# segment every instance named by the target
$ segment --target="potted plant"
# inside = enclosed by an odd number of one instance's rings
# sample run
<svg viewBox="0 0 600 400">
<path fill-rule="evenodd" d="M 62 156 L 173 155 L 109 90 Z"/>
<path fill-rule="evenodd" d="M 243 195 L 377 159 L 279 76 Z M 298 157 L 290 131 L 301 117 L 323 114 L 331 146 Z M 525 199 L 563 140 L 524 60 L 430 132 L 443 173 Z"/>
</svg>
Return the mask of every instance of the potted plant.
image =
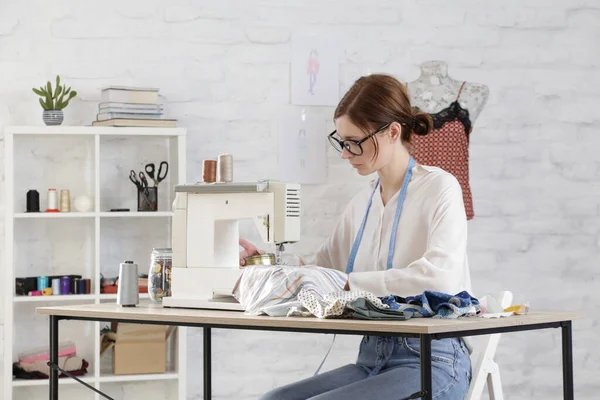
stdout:
<svg viewBox="0 0 600 400">
<path fill-rule="evenodd" d="M 44 110 L 43 113 L 43 120 L 46 125 L 60 125 L 63 121 L 64 116 L 62 111 L 77 94 L 77 91 L 72 91 L 70 87 L 66 87 L 66 85 L 60 86 L 60 77 L 56 76 L 56 87 L 53 89 L 49 80 L 45 86 L 41 86 L 39 89 L 35 88 L 32 89 L 36 94 L 42 97 L 39 101 Z"/>
</svg>

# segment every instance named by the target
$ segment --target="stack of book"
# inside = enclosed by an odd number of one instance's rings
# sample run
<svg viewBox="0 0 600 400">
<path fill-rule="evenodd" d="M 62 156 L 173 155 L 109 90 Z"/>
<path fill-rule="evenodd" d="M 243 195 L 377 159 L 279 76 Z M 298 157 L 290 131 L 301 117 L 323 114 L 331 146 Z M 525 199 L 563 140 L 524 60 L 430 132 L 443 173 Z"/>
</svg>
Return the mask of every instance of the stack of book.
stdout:
<svg viewBox="0 0 600 400">
<path fill-rule="evenodd" d="M 160 127 L 176 127 L 176 120 L 164 118 L 162 106 L 158 102 L 158 89 L 152 88 L 127 87 L 119 86 L 110 86 L 102 90 L 101 95 L 101 101 L 99 105 L 97 116 L 97 120 L 91 124 L 95 126 Z"/>
</svg>

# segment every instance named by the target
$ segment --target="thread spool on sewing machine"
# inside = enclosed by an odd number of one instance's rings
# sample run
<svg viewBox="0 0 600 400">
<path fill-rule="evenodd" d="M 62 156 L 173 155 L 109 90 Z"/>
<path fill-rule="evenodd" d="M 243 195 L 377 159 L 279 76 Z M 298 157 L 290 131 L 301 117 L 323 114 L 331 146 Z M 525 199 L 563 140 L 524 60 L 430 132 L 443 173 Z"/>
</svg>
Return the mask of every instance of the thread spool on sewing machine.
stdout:
<svg viewBox="0 0 600 400">
<path fill-rule="evenodd" d="M 219 155 L 217 165 L 218 163 L 218 172 L 217 181 L 221 183 L 228 183 L 233 181 L 233 157 L 229 154 L 224 153 Z"/>
<path fill-rule="evenodd" d="M 218 156 L 217 160 L 211 159 L 203 160 L 202 171 L 202 182 L 207 183 L 229 183 L 233 182 L 233 158 L 231 154 L 223 153 Z"/>
</svg>

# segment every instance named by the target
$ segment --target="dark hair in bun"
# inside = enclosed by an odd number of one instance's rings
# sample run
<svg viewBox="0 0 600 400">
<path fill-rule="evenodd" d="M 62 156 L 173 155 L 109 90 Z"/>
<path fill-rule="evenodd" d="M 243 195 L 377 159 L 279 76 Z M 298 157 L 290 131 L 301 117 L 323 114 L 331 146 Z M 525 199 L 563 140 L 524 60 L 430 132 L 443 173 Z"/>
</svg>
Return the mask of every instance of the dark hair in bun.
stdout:
<svg viewBox="0 0 600 400">
<path fill-rule="evenodd" d="M 410 127 L 412 132 L 417 135 L 422 136 L 426 135 L 432 130 L 433 126 L 433 122 L 431 117 L 429 114 L 422 112 L 417 108 L 413 108 L 414 112 L 412 116 L 413 120 Z M 409 142 L 411 138 L 408 138 L 407 142 Z"/>
<path fill-rule="evenodd" d="M 433 126 L 433 122 L 429 114 L 422 112 L 417 108 L 412 106 L 406 86 L 391 75 L 381 74 L 374 74 L 359 78 L 342 98 L 337 107 L 334 114 L 335 119 L 347 114 L 353 123 L 363 130 L 367 134 L 387 123 L 396 121 L 402 125 L 401 140 L 409 144 L 412 133 L 422 136 L 428 134 Z M 371 138 L 375 146 L 375 152 L 377 155 L 377 145 L 375 139 Z"/>
</svg>

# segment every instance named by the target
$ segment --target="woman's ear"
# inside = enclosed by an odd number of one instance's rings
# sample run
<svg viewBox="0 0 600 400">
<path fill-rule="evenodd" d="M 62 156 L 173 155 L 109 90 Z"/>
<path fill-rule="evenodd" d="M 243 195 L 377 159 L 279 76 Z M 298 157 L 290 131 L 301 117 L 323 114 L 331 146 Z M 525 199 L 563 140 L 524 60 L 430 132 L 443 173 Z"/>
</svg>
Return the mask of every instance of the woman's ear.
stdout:
<svg viewBox="0 0 600 400">
<path fill-rule="evenodd" d="M 401 140 L 402 132 L 402 127 L 399 122 L 394 122 L 390 125 L 389 129 L 389 133 L 390 137 L 392 140 L 393 143 L 397 140 Z"/>
</svg>

